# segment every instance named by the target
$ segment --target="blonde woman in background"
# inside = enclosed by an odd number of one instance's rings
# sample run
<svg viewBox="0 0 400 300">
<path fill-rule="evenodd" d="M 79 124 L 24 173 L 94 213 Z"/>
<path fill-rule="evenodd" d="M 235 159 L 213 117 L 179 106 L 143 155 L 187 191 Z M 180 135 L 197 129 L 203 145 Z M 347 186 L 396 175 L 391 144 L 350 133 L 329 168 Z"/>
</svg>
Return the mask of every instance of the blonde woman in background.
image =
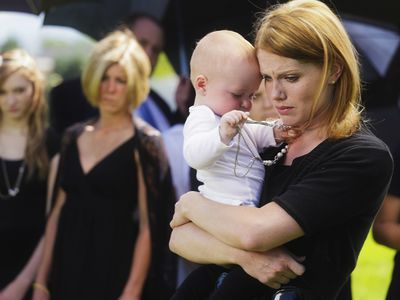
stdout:
<svg viewBox="0 0 400 300">
<path fill-rule="evenodd" d="M 56 136 L 47 126 L 47 108 L 44 93 L 44 79 L 33 57 L 21 48 L 3 52 L 0 57 L 0 237 L 1 241 L 0 254 L 0 300 L 11 300 L 30 299 L 30 289 L 38 267 L 42 246 L 41 238 L 44 231 L 48 207 L 46 203 L 47 195 L 47 184 L 49 159 L 58 151 L 58 140 Z"/>
<path fill-rule="evenodd" d="M 88 100 L 99 109 L 99 117 L 84 123 L 78 123 L 67 130 L 63 138 L 61 156 L 52 163 L 52 170 L 58 169 L 59 176 L 55 204 L 46 228 L 44 253 L 35 285 L 42 287 L 35 290 L 34 299 L 75 300 L 101 299 L 110 300 L 167 299 L 175 286 L 174 270 L 175 262 L 171 258 L 167 245 L 169 233 L 168 223 L 175 200 L 167 161 L 158 131 L 137 119 L 132 119 L 131 111 L 143 101 L 149 90 L 150 63 L 144 51 L 130 32 L 117 30 L 109 34 L 96 45 L 83 72 L 82 79 L 83 89 Z"/>
</svg>

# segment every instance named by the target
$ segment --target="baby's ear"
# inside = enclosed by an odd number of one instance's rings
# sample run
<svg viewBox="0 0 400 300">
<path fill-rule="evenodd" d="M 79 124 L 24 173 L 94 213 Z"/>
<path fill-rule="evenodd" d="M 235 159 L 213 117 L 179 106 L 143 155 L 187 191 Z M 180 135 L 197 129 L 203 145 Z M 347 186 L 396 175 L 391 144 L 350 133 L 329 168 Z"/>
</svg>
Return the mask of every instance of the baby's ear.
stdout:
<svg viewBox="0 0 400 300">
<path fill-rule="evenodd" d="M 196 91 L 203 94 L 204 95 L 206 91 L 207 81 L 207 77 L 206 77 L 203 75 L 198 75 L 195 80 L 194 87 Z"/>
</svg>

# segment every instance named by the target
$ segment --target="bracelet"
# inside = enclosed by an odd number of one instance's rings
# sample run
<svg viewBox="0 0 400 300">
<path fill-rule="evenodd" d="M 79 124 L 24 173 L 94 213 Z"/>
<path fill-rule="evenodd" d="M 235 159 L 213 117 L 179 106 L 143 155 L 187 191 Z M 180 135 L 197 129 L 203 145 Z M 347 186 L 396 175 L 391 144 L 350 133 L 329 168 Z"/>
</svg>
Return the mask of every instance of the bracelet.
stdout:
<svg viewBox="0 0 400 300">
<path fill-rule="evenodd" d="M 40 290 L 49 296 L 50 296 L 50 292 L 46 286 L 42 284 L 35 282 L 34 281 L 33 285 L 32 285 L 34 289 L 36 289 Z"/>
</svg>

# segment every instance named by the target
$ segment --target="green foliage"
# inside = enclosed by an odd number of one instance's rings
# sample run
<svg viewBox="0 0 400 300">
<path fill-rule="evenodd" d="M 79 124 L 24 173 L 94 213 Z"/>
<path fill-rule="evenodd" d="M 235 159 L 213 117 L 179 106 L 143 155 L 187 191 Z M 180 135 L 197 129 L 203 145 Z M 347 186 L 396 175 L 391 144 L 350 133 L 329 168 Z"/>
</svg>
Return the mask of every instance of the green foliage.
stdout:
<svg viewBox="0 0 400 300">
<path fill-rule="evenodd" d="M 20 46 L 18 40 L 14 38 L 9 38 L 2 44 L 0 48 L 0 52 L 2 52 L 17 48 L 21 47 Z"/>
<path fill-rule="evenodd" d="M 83 66 L 94 44 L 93 42 L 85 40 L 69 41 L 65 41 L 61 39 L 47 39 L 43 41 L 42 46 L 43 52 L 48 56 L 53 57 L 55 64 L 54 68 L 53 73 L 58 75 L 62 79 L 68 79 L 76 77 L 80 75 Z"/>
</svg>

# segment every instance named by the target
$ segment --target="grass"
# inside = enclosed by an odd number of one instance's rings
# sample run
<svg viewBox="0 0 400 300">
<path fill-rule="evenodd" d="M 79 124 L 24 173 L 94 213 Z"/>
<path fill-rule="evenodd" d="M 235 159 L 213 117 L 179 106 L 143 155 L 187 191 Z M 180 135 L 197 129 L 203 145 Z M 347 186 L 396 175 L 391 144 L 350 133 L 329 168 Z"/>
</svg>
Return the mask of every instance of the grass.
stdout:
<svg viewBox="0 0 400 300">
<path fill-rule="evenodd" d="M 385 300 L 386 292 L 389 285 L 393 266 L 393 258 L 395 251 L 376 243 L 373 239 L 371 233 L 370 233 L 360 254 L 357 266 L 352 275 L 352 288 L 353 300 Z"/>
</svg>

